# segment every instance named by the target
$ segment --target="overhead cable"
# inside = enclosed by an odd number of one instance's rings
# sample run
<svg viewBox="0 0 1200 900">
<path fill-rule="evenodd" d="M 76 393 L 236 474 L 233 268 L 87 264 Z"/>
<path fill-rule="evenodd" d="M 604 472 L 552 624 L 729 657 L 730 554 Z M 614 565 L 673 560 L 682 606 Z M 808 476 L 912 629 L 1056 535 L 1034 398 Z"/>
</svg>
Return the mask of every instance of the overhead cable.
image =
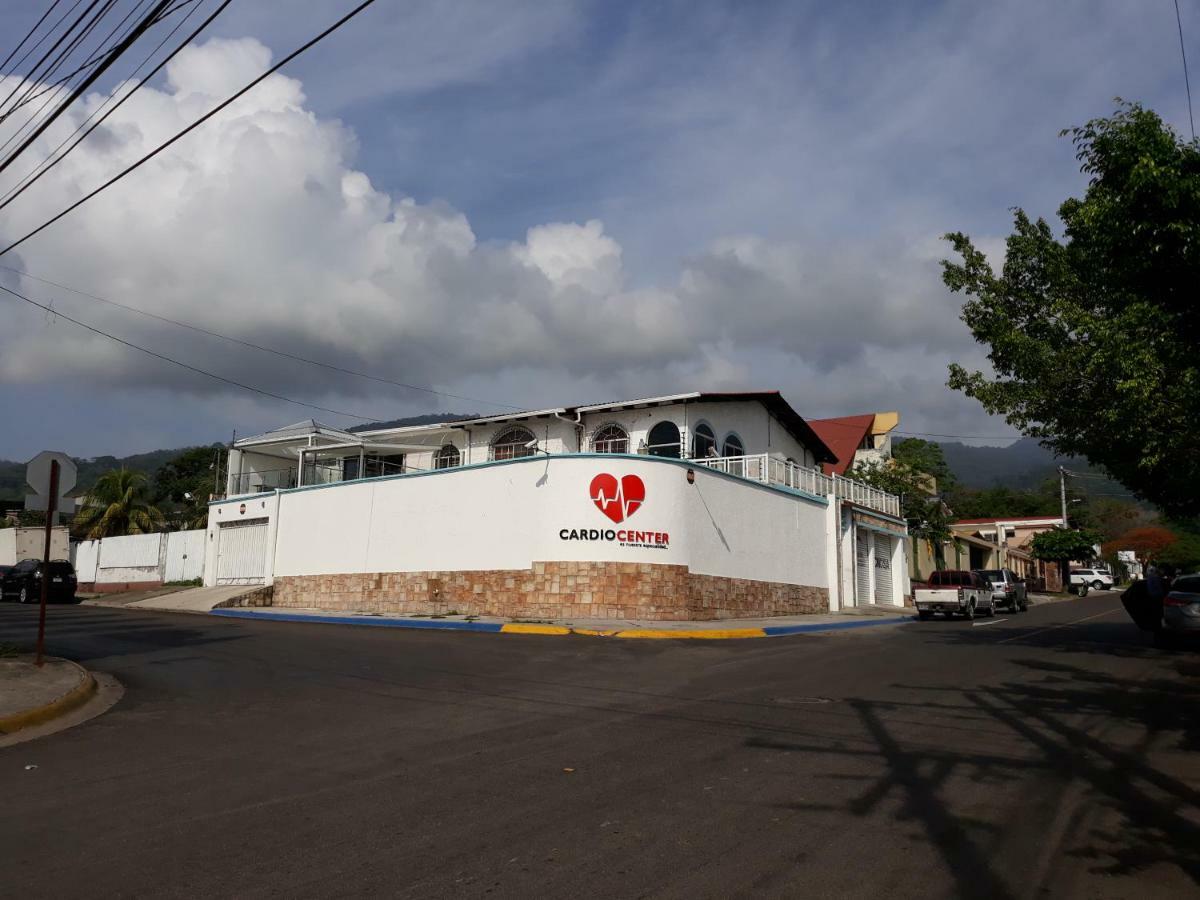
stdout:
<svg viewBox="0 0 1200 900">
<path fill-rule="evenodd" d="M 122 98 L 89 127 L 88 123 L 108 105 L 116 95 L 117 89 L 86 119 L 69 135 L 32 171 L 0 197 L 0 211 L 56 166 L 111 115 L 210 25 L 228 6 L 232 0 L 223 0 L 219 7 L 213 12 L 143 78 L 137 81 L 131 89 L 126 92 Z M 147 56 L 129 78 L 135 78 L 140 71 L 200 7 L 194 6 Z M 76 136 L 80 136 L 59 156 L 59 151 Z"/>
<path fill-rule="evenodd" d="M 235 101 L 273 73 L 341 27 L 374 3 L 377 0 L 365 0 L 356 7 L 322 32 L 293 51 L 217 106 L 150 152 L 68 207 L 17 240 L 0 250 L 1 257 L 62 218 L 153 158 Z"/>
<path fill-rule="evenodd" d="M 322 406 L 298 400 L 205 370 L 122 338 L 67 315 L 52 306 L 41 303 L 0 284 L 0 290 L 54 316 L 65 320 L 96 334 L 155 358 L 192 372 L 237 388 L 252 392 L 262 396 L 311 409 L 357 419 L 366 422 L 381 421 L 379 416 L 364 416 L 359 414 Z"/>
</svg>

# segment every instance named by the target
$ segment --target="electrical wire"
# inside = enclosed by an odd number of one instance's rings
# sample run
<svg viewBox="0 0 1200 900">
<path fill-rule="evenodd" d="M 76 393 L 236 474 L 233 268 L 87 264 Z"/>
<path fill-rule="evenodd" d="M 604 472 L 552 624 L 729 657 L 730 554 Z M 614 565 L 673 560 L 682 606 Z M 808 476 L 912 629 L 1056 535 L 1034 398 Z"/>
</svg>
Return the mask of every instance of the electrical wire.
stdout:
<svg viewBox="0 0 1200 900">
<path fill-rule="evenodd" d="M 9 115 L 21 106 L 25 105 L 68 82 L 77 75 L 101 61 L 108 52 L 107 45 L 113 36 L 132 16 L 142 4 L 149 0 L 139 0 L 138 5 L 133 7 L 101 43 L 88 59 L 66 75 L 61 77 L 55 82 L 44 85 L 42 89 L 17 104 L 3 116 L 1 120 Z M 196 0 L 186 0 L 185 5 Z"/>
<path fill-rule="evenodd" d="M 83 0 L 75 0 L 74 4 L 63 15 L 39 40 L 36 44 L 30 47 L 22 57 L 14 64 L 14 69 L 19 68 L 29 56 L 33 52 L 49 37 L 57 31 L 59 27 L 74 11 Z M 4 101 L 0 102 L 1 111 L 19 88 L 30 80 L 32 75 L 53 51 L 52 47 L 25 77 L 18 77 L 17 81 L 9 95 Z M 71 25 L 67 33 L 75 27 Z M 66 38 L 65 34 L 59 41 Z"/>
<path fill-rule="evenodd" d="M 223 12 L 232 0 L 224 0 L 216 10 L 212 13 L 144 77 L 138 81 L 127 93 L 60 155 L 56 156 L 63 147 L 84 129 L 93 118 L 107 107 L 116 95 L 118 88 L 69 135 L 33 170 L 0 197 L 0 211 L 56 166 L 111 115 L 208 27 L 215 18 Z M 133 72 L 130 78 L 136 77 L 141 70 L 191 17 L 200 7 L 195 5 L 175 26 Z"/>
<path fill-rule="evenodd" d="M 153 150 L 59 213 L 22 237 L 0 250 L 0 257 L 9 252 L 85 203 L 153 158 L 242 96 L 266 78 L 331 34 L 376 2 L 376 0 L 364 0 L 360 4 L 319 34 L 293 51 L 217 106 Z"/>
<path fill-rule="evenodd" d="M 67 28 L 35 64 L 23 80 L 16 85 L 5 100 L 0 105 L 0 109 L 4 109 L 18 89 L 23 86 L 27 92 L 40 83 L 44 76 L 37 74 L 56 51 L 61 43 L 66 40 L 85 19 L 100 0 L 93 0 Z M 7 112 L 3 115 L 7 116 Z"/>
<path fill-rule="evenodd" d="M 381 421 L 379 416 L 367 416 L 301 401 L 238 381 L 186 363 L 143 346 L 124 339 L 69 316 L 49 305 L 41 303 L 0 284 L 0 290 L 50 314 L 130 348 L 189 371 L 237 388 L 252 392 L 262 396 L 319 411 L 330 413 L 369 422 Z"/>
<path fill-rule="evenodd" d="M 46 19 L 62 0 L 54 0 L 25 36 L 20 41 L 0 64 L 0 72 L 4 69 L 24 44 L 28 40 L 34 35 Z"/>
<path fill-rule="evenodd" d="M 160 0 L 151 10 L 123 40 L 115 46 L 107 58 L 90 72 L 53 114 L 44 119 L 29 137 L 0 164 L 0 174 L 31 144 L 92 84 L 151 27 L 155 24 L 160 13 L 171 5 L 172 0 Z"/>
<path fill-rule="evenodd" d="M 89 299 L 215 338 L 280 357 L 356 377 L 441 397 L 489 405 L 506 409 L 521 410 L 525 408 L 511 404 L 446 392 L 348 369 L 210 330 L 193 324 L 170 318 L 93 294 L 37 276 L 17 268 L 0 264 L 0 269 L 7 270 L 27 278 L 59 288 Z"/>
<path fill-rule="evenodd" d="M 1196 135 L 1194 121 L 1189 77 L 1179 4 L 1178 0 L 1175 0 L 1175 7 L 1180 44 L 1188 106 L 1189 118 L 1192 140 L 1196 141 Z"/>
</svg>

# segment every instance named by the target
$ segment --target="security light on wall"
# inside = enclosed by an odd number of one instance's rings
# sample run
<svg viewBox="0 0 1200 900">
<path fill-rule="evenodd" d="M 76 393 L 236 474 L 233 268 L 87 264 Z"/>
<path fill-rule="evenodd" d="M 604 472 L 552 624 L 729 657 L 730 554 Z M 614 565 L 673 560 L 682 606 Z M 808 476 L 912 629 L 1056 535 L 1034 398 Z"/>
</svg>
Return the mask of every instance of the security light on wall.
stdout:
<svg viewBox="0 0 1200 900">
<path fill-rule="evenodd" d="M 535 449 L 538 443 L 538 439 L 534 437 L 534 439 L 524 444 L 524 447 L 528 449 Z"/>
</svg>

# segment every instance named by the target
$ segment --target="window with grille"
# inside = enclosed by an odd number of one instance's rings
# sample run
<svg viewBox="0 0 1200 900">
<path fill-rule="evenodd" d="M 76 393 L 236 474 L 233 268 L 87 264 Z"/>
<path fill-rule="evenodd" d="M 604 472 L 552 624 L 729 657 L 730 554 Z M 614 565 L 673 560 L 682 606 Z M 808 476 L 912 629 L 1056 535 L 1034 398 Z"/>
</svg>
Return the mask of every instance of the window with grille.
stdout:
<svg viewBox="0 0 1200 900">
<path fill-rule="evenodd" d="M 693 458 L 700 458 L 715 455 L 716 442 L 714 430 L 706 423 L 699 423 L 693 431 Z"/>
<path fill-rule="evenodd" d="M 461 456 L 458 448 L 451 444 L 445 444 L 434 454 L 434 465 L 435 469 L 445 469 L 459 466 L 461 463 Z"/>
<path fill-rule="evenodd" d="M 671 421 L 660 421 L 649 431 L 647 451 L 651 455 L 669 458 L 680 458 L 681 438 L 679 428 Z"/>
<path fill-rule="evenodd" d="M 527 457 L 535 455 L 535 447 L 529 446 L 537 440 L 531 431 L 524 427 L 516 426 L 503 431 L 491 442 L 491 459 L 496 460 L 506 460 Z"/>
<path fill-rule="evenodd" d="M 629 439 L 626 431 L 617 425 L 610 424 L 599 429 L 593 434 L 592 445 L 593 452 L 600 453 L 628 453 L 629 447 Z"/>
</svg>

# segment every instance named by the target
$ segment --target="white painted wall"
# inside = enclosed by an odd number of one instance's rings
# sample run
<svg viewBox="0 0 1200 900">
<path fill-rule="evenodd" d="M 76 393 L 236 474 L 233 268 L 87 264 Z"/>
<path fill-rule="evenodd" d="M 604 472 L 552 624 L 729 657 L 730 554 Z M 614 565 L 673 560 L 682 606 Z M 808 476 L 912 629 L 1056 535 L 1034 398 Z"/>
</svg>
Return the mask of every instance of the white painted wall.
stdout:
<svg viewBox="0 0 1200 900">
<path fill-rule="evenodd" d="M 45 551 L 45 527 L 18 527 L 0 529 L 0 565 L 13 565 L 22 560 L 31 558 L 42 559 Z M 51 528 L 51 559 L 69 559 L 69 536 L 67 527 L 62 525 Z"/>
<path fill-rule="evenodd" d="M 657 459 L 582 455 L 525 459 L 507 463 L 282 492 L 268 498 L 212 504 L 206 541 L 206 584 L 215 579 L 215 556 L 221 523 L 250 517 L 270 520 L 274 553 L 267 576 L 404 571 L 495 569 L 526 569 L 536 561 L 619 561 L 685 565 L 700 574 L 829 587 L 827 504 L 695 467 L 695 485 L 686 483 L 687 464 Z M 588 491 L 594 475 L 638 475 L 646 488 L 646 501 L 621 524 L 614 523 L 595 506 Z M 633 530 L 669 534 L 667 548 L 622 546 L 616 541 L 562 540 L 562 530 Z"/>
<path fill-rule="evenodd" d="M 98 567 L 100 540 L 88 540 L 71 544 L 71 561 L 76 571 L 78 583 L 94 583 Z"/>
<path fill-rule="evenodd" d="M 78 581 L 82 583 L 111 584 L 131 582 L 178 581 L 203 577 L 204 570 L 205 530 L 122 536 L 74 543 L 71 548 L 72 561 L 76 570 Z"/>
<path fill-rule="evenodd" d="M 203 577 L 205 556 L 206 533 L 205 529 L 167 533 L 166 538 L 166 548 L 162 580 L 166 582 L 185 581 Z"/>
</svg>

